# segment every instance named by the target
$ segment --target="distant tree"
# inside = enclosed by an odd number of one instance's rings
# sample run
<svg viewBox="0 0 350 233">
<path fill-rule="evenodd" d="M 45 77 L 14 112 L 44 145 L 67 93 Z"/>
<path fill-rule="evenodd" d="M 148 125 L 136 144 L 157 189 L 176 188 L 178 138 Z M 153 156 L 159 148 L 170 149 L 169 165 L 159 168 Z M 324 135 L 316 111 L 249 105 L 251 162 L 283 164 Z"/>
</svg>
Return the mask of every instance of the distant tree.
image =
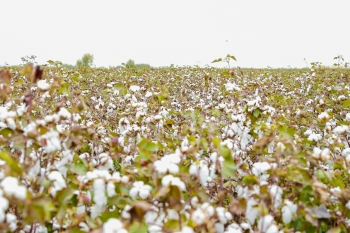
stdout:
<svg viewBox="0 0 350 233">
<path fill-rule="evenodd" d="M 136 67 L 139 68 L 150 68 L 152 67 L 148 64 L 140 63 L 142 64 L 136 64 Z"/>
<path fill-rule="evenodd" d="M 126 68 L 136 68 L 136 66 L 134 60 L 130 59 L 129 59 L 125 65 Z"/>
<path fill-rule="evenodd" d="M 77 60 L 76 66 L 77 65 L 79 67 L 89 67 L 93 65 L 93 62 L 94 58 L 92 54 L 84 54 L 82 58 L 83 59 Z"/>
<path fill-rule="evenodd" d="M 134 60 L 130 59 L 125 63 L 122 63 L 122 65 L 123 65 L 127 68 L 150 68 L 152 67 L 148 64 L 143 63 L 139 64 L 135 64 Z"/>
</svg>

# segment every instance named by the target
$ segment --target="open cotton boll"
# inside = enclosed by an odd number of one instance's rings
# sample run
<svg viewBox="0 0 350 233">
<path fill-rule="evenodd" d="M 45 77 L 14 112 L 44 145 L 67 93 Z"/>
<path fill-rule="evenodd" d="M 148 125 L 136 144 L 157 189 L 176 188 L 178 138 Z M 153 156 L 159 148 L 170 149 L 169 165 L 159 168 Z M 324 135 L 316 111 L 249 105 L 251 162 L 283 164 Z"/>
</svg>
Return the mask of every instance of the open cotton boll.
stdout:
<svg viewBox="0 0 350 233">
<path fill-rule="evenodd" d="M 163 177 L 161 182 L 163 186 L 172 185 L 178 186 L 182 191 L 186 191 L 186 187 L 184 183 L 184 182 L 181 181 L 180 178 L 176 177 L 173 177 L 173 175 L 167 175 Z"/>
<path fill-rule="evenodd" d="M 135 85 L 131 85 L 129 89 L 129 90 L 133 92 L 137 92 L 140 91 L 140 87 Z"/>
<path fill-rule="evenodd" d="M 17 178 L 8 176 L 2 180 L 0 185 L 6 195 L 15 197 L 22 200 L 26 198 L 27 194 L 27 190 L 25 186 L 19 185 L 18 186 L 18 182 L 19 182 Z"/>
<path fill-rule="evenodd" d="M 283 189 L 277 185 L 274 184 L 270 186 L 269 191 L 272 197 L 274 206 L 277 209 L 282 203 L 282 199 Z"/>
<path fill-rule="evenodd" d="M 193 212 L 191 217 L 192 221 L 193 221 L 198 225 L 202 225 L 206 219 L 206 216 L 202 209 L 199 208 Z"/>
<path fill-rule="evenodd" d="M 61 173 L 57 171 L 53 171 L 48 175 L 48 179 L 52 181 L 54 181 L 53 184 L 53 186 L 50 192 L 52 196 L 55 196 L 57 192 L 58 191 L 63 190 L 61 189 L 66 188 L 66 183 Z"/>
<path fill-rule="evenodd" d="M 133 188 L 130 190 L 129 194 L 131 198 L 136 199 L 138 195 L 141 199 L 145 199 L 150 195 L 150 191 L 152 190 L 152 187 L 149 185 L 144 185 L 144 182 L 142 181 L 137 181 L 133 183 Z"/>
<path fill-rule="evenodd" d="M 45 147 L 44 145 L 44 150 L 46 153 L 50 153 L 56 151 L 61 150 L 61 143 L 59 138 L 59 134 L 58 132 L 53 130 L 54 129 L 50 129 L 50 131 L 39 137 L 39 141 L 43 139 L 45 139 L 46 143 Z"/>
<path fill-rule="evenodd" d="M 62 107 L 61 107 L 58 113 L 59 116 L 63 118 L 70 119 L 72 115 L 66 108 Z"/>
<path fill-rule="evenodd" d="M 2 194 L 4 193 L 0 192 L 0 222 L 3 222 L 5 218 L 5 212 L 8 208 L 9 206 L 9 201 L 1 195 L 4 195 Z"/>
<path fill-rule="evenodd" d="M 272 233 L 275 232 L 270 230 L 273 230 L 274 230 L 273 224 L 274 219 L 272 215 L 266 215 L 262 217 L 261 217 L 258 222 L 258 228 L 260 232 L 266 232 L 264 233 L 270 232 L 268 233 Z M 270 227 L 272 227 L 273 229 L 269 230 Z M 277 233 L 278 233 L 278 228 L 276 232 Z"/>
<path fill-rule="evenodd" d="M 37 83 L 37 87 L 41 90 L 45 91 L 49 89 L 50 88 L 50 84 L 47 83 L 46 80 L 39 80 Z"/>
<path fill-rule="evenodd" d="M 342 125 L 335 127 L 333 130 L 334 133 L 338 134 L 342 134 L 348 131 L 349 131 L 349 127 L 345 125 Z"/>
<path fill-rule="evenodd" d="M 103 233 L 122 233 L 127 232 L 123 227 L 123 223 L 118 219 L 114 218 L 109 218 L 103 225 Z"/>
<path fill-rule="evenodd" d="M 282 208 L 282 214 L 283 222 L 286 224 L 290 223 L 292 219 L 292 216 L 296 213 L 297 209 L 297 205 L 292 202 L 286 199 L 285 204 Z"/>
<path fill-rule="evenodd" d="M 246 217 L 248 221 L 251 225 L 254 224 L 255 221 L 258 215 L 258 206 L 257 208 L 258 203 L 255 199 L 251 198 L 250 198 L 247 203 L 246 213 Z"/>
<path fill-rule="evenodd" d="M 260 176 L 267 171 L 271 169 L 271 165 L 267 162 L 257 162 L 253 164 L 252 172 L 254 175 L 259 177 Z"/>
<path fill-rule="evenodd" d="M 322 120 L 326 120 L 330 118 L 329 114 L 326 112 L 322 112 L 322 113 L 318 115 L 318 119 Z"/>
<path fill-rule="evenodd" d="M 175 232 L 176 233 L 194 233 L 194 231 L 191 227 L 185 226 L 183 227 L 182 227 L 181 231 Z"/>
<path fill-rule="evenodd" d="M 7 121 L 7 125 L 10 129 L 15 130 L 16 128 L 16 123 L 13 118 L 7 118 L 6 121 Z"/>
</svg>

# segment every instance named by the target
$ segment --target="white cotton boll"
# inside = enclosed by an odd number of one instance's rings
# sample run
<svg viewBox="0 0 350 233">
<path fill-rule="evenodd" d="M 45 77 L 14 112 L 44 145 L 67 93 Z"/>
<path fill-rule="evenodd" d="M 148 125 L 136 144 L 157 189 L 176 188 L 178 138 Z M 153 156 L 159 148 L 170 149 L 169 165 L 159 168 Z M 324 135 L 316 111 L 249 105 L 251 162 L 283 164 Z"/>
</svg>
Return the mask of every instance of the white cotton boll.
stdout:
<svg viewBox="0 0 350 233">
<path fill-rule="evenodd" d="M 52 181 L 54 181 L 53 184 L 53 186 L 50 192 L 52 196 L 55 196 L 57 191 L 59 191 L 66 187 L 66 183 L 64 179 L 63 178 L 61 173 L 57 171 L 53 171 L 48 175 L 48 179 Z"/>
<path fill-rule="evenodd" d="M 327 112 L 322 112 L 322 113 L 318 115 L 318 119 L 322 120 L 326 120 L 329 119 L 329 116 Z"/>
<path fill-rule="evenodd" d="M 44 148 L 44 149 L 46 153 L 50 153 L 55 151 L 60 150 L 62 149 L 60 140 L 59 139 L 59 134 L 58 132 L 51 129 L 50 131 L 39 137 L 39 140 L 44 139 L 46 140 L 46 144 Z"/>
<path fill-rule="evenodd" d="M 173 209 L 167 209 L 167 217 L 168 219 L 179 220 L 179 215 L 177 211 Z"/>
<path fill-rule="evenodd" d="M 205 164 L 203 164 L 200 168 L 199 176 L 201 185 L 204 186 L 208 185 L 207 184 L 208 179 L 209 175 L 209 169 L 207 165 Z"/>
<path fill-rule="evenodd" d="M 297 205 L 292 202 L 288 200 L 285 201 L 285 206 L 282 207 L 282 214 L 283 222 L 286 224 L 290 223 L 292 219 L 292 216 L 296 213 L 297 209 Z"/>
<path fill-rule="evenodd" d="M 195 163 L 193 163 L 190 165 L 189 172 L 191 175 L 197 175 L 198 173 L 198 165 Z"/>
<path fill-rule="evenodd" d="M 203 224 L 206 218 L 205 213 L 200 209 L 195 210 L 192 214 L 191 219 L 198 225 L 199 225 Z"/>
<path fill-rule="evenodd" d="M 194 231 L 191 227 L 185 226 L 181 229 L 181 232 L 174 232 L 177 233 L 194 233 Z"/>
<path fill-rule="evenodd" d="M 223 233 L 242 233 L 242 229 L 243 227 L 241 228 L 238 224 L 234 223 L 230 224 L 227 228 L 227 230 Z M 250 229 L 249 226 L 246 230 Z"/>
<path fill-rule="evenodd" d="M 229 91 L 235 90 L 238 91 L 242 90 L 235 84 L 233 83 L 226 83 L 225 86 L 226 90 Z"/>
<path fill-rule="evenodd" d="M 266 232 L 267 230 L 272 224 L 274 220 L 273 216 L 271 215 L 266 215 L 262 217 L 261 217 L 258 222 L 258 228 L 260 232 Z"/>
<path fill-rule="evenodd" d="M 322 152 L 322 150 L 320 148 L 316 147 L 314 147 L 312 157 L 316 158 L 314 159 L 319 159 Z"/>
<path fill-rule="evenodd" d="M 350 155 L 350 148 L 347 148 L 343 150 L 341 154 L 341 155 L 345 157 L 349 155 Z"/>
<path fill-rule="evenodd" d="M 113 218 L 109 218 L 108 221 L 103 224 L 103 233 L 119 233 L 119 230 L 123 229 L 123 225 L 122 223 L 119 219 Z"/>
<path fill-rule="evenodd" d="M 331 159 L 330 158 L 330 150 L 327 148 L 326 148 L 322 151 L 321 156 L 321 160 L 324 161 Z"/>
<path fill-rule="evenodd" d="M 6 216 L 6 221 L 9 226 L 9 227 L 11 231 L 15 231 L 17 228 L 17 216 L 13 215 L 15 214 L 7 213 Z"/>
<path fill-rule="evenodd" d="M 8 176 L 1 181 L 1 185 L 0 185 L 3 190 L 8 196 L 12 196 L 12 195 L 21 200 L 25 199 L 27 191 L 26 187 L 18 185 L 18 180 L 17 178 Z"/>
<path fill-rule="evenodd" d="M 7 118 L 6 121 L 7 121 L 7 125 L 10 129 L 15 130 L 16 128 L 16 123 L 13 118 Z"/>
<path fill-rule="evenodd" d="M 271 165 L 267 162 L 257 162 L 253 164 L 252 172 L 255 176 L 259 176 L 267 171 L 271 169 Z"/>
<path fill-rule="evenodd" d="M 215 223 L 215 229 L 217 233 L 224 233 L 225 227 L 224 229 L 224 224 L 220 223 Z"/>
<path fill-rule="evenodd" d="M 151 97 L 153 95 L 152 92 L 147 91 L 145 95 L 145 98 Z"/>
<path fill-rule="evenodd" d="M 273 224 L 269 226 L 265 233 L 279 233 L 279 229 L 278 228 L 275 224 Z"/>
<path fill-rule="evenodd" d="M 50 88 L 50 84 L 47 83 L 46 80 L 39 80 L 37 83 L 37 87 L 41 90 L 45 91 L 49 89 Z"/>
<path fill-rule="evenodd" d="M 350 121 L 350 113 L 347 113 L 346 116 L 346 120 L 349 121 Z"/>
<path fill-rule="evenodd" d="M 163 177 L 161 182 L 163 186 L 172 185 L 178 186 L 182 191 L 186 191 L 186 187 L 184 183 L 184 182 L 181 181 L 178 177 L 174 177 L 171 175 L 167 175 Z"/>
<path fill-rule="evenodd" d="M 131 85 L 129 89 L 129 90 L 133 92 L 137 92 L 140 91 L 140 87 L 135 85 Z"/>
<path fill-rule="evenodd" d="M 130 191 L 129 194 L 131 198 L 136 199 L 138 195 L 141 199 L 146 199 L 150 194 L 152 187 L 148 185 L 144 185 L 144 182 L 142 181 L 136 181 L 135 183 L 134 181 L 133 187 Z"/>
<path fill-rule="evenodd" d="M 319 134 L 311 133 L 313 134 L 309 135 L 308 139 L 309 141 L 313 141 L 317 142 L 321 140 L 322 138 L 323 137 Z"/>
<path fill-rule="evenodd" d="M 210 217 L 212 217 L 214 215 L 215 211 L 214 207 L 209 204 L 211 203 L 206 202 L 201 205 L 201 209 L 205 210 Z"/>
<path fill-rule="evenodd" d="M 111 197 L 115 195 L 116 194 L 115 190 L 115 186 L 113 182 L 111 182 L 111 181 L 107 183 L 107 193 L 108 197 Z"/>
<path fill-rule="evenodd" d="M 86 232 L 90 232 L 90 229 L 88 225 L 84 222 L 80 222 L 79 225 L 81 231 Z"/>
<path fill-rule="evenodd" d="M 274 184 L 270 186 L 269 191 L 272 197 L 274 206 L 277 209 L 282 203 L 282 199 L 283 189 L 277 185 Z"/>
<path fill-rule="evenodd" d="M 340 125 L 342 126 L 338 126 L 333 129 L 333 133 L 340 134 L 342 134 L 348 131 L 349 131 L 349 127 L 345 125 Z"/>
<path fill-rule="evenodd" d="M 9 201 L 1 195 L 3 195 L 1 192 L 0 199 L 0 213 L 6 211 L 8 209 L 9 205 Z M 2 222 L 1 220 L 0 218 L 0 222 Z"/>
<path fill-rule="evenodd" d="M 69 119 L 71 118 L 71 114 L 66 108 L 62 107 L 61 107 L 58 113 L 59 116 L 63 118 Z"/>
<path fill-rule="evenodd" d="M 226 104 L 225 103 L 221 103 L 218 105 L 219 109 L 225 109 L 226 108 Z"/>
<path fill-rule="evenodd" d="M 258 215 L 258 207 L 257 209 L 258 202 L 254 199 L 249 199 L 247 203 L 246 213 L 246 217 L 248 221 L 251 225 L 254 224 L 255 221 Z"/>
<path fill-rule="evenodd" d="M 309 136 L 309 135 L 313 134 L 312 130 L 309 129 L 305 131 L 304 134 L 305 136 Z"/>
</svg>

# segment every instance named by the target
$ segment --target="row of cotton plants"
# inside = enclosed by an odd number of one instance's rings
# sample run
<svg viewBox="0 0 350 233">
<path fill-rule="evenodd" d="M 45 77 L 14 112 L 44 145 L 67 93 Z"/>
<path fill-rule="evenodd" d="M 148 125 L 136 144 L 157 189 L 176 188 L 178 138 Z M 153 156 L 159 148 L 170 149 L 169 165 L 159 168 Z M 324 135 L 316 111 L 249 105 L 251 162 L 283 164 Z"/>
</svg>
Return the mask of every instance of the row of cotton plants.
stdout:
<svg viewBox="0 0 350 233">
<path fill-rule="evenodd" d="M 135 69 L 117 68 L 103 69 L 97 68 L 65 69 L 54 63 L 38 67 L 28 64 L 21 67 L 8 67 L 0 71 L 0 97 L 2 101 L 0 108 L 0 228 L 12 232 L 181 232 L 185 233 L 198 232 L 259 232 L 263 233 L 286 232 L 348 232 L 350 228 L 350 193 L 349 184 L 350 146 L 349 141 L 350 101 L 349 70 L 329 69 L 319 66 L 306 70 L 244 70 L 240 72 L 229 72 L 223 69 L 186 67 L 180 68 Z"/>
</svg>

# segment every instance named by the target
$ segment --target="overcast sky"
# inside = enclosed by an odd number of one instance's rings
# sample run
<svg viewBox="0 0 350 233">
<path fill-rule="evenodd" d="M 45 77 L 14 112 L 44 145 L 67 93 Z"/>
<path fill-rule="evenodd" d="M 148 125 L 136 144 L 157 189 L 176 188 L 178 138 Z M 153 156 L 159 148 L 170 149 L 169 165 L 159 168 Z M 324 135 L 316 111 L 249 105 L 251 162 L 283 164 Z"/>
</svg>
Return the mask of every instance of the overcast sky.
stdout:
<svg viewBox="0 0 350 233">
<path fill-rule="evenodd" d="M 117 66 L 131 58 L 137 63 L 148 63 L 153 66 L 184 65 L 211 65 L 211 60 L 231 54 L 238 60 L 231 65 L 245 67 L 306 67 L 304 57 L 308 62 L 317 61 L 327 65 L 333 64 L 333 57 L 342 54 L 346 61 L 350 61 L 350 0 L 260 0 L 256 1 L 248 0 L 207 1 L 203 0 L 138 0 L 113 1 L 65 0 L 56 1 L 44 0 L 16 0 L 7 1 L 1 0 L 0 5 L 0 65 L 7 63 L 11 65 L 21 63 L 21 56 L 36 55 L 39 64 L 44 63 L 48 60 L 58 60 L 72 65 L 86 52 L 94 55 L 95 66 Z"/>
</svg>

